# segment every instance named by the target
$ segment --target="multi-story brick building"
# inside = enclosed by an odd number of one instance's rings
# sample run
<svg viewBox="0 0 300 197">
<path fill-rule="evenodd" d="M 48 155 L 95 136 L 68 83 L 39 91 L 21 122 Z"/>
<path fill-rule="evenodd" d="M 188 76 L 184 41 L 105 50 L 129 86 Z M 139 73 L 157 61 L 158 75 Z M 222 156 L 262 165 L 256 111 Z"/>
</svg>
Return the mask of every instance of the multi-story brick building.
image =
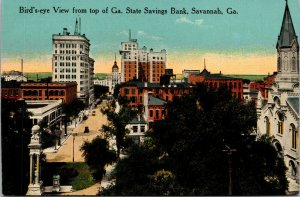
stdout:
<svg viewBox="0 0 300 197">
<path fill-rule="evenodd" d="M 85 34 L 81 34 L 77 27 L 81 28 L 76 19 L 76 24 L 74 33 L 72 36 L 65 27 L 62 34 L 54 34 L 52 37 L 53 52 L 52 61 L 52 73 L 53 71 L 52 80 L 55 82 L 77 82 L 77 97 L 82 100 L 89 104 L 93 102 L 94 97 L 93 94 L 94 64 L 94 60 L 89 56 L 90 46 L 90 41 L 86 38 Z"/>
<path fill-rule="evenodd" d="M 1 99 L 17 100 L 21 98 L 22 98 L 22 93 L 20 87 L 21 86 L 21 82 L 11 81 L 2 81 L 1 84 Z"/>
<path fill-rule="evenodd" d="M 174 97 L 179 97 L 185 94 L 189 94 L 193 89 L 193 86 L 187 83 L 172 83 L 169 85 L 161 85 L 157 83 L 142 82 L 130 81 L 131 82 L 123 83 L 120 89 L 120 95 L 125 97 L 130 101 L 129 105 L 131 106 L 135 106 L 142 105 L 144 101 L 144 97 L 145 93 L 147 93 L 151 92 L 151 95 L 160 99 L 167 101 L 173 101 Z"/>
<path fill-rule="evenodd" d="M 199 74 L 189 74 L 188 77 L 188 82 L 192 84 L 201 83 L 205 83 L 209 88 L 216 89 L 222 86 L 228 87 L 232 94 L 232 96 L 237 98 L 241 100 L 243 99 L 243 80 L 238 78 L 233 78 L 225 76 L 220 73 L 221 74 L 212 74 L 206 70 L 206 68 Z"/>
<path fill-rule="evenodd" d="M 21 97 L 26 100 L 61 100 L 65 103 L 71 103 L 76 97 L 77 99 L 77 83 L 75 82 L 61 83 L 56 82 L 52 83 L 22 83 L 20 87 L 22 96 Z"/>
<path fill-rule="evenodd" d="M 137 39 L 133 39 L 129 35 L 129 41 L 121 43 L 121 47 L 120 52 L 121 56 L 121 82 L 126 82 L 131 80 L 135 78 L 144 81 L 156 83 L 160 83 L 160 77 L 165 74 L 166 62 L 166 50 L 164 49 L 159 52 L 156 52 L 151 49 L 148 52 L 145 46 L 141 49 L 139 49 Z"/>
</svg>

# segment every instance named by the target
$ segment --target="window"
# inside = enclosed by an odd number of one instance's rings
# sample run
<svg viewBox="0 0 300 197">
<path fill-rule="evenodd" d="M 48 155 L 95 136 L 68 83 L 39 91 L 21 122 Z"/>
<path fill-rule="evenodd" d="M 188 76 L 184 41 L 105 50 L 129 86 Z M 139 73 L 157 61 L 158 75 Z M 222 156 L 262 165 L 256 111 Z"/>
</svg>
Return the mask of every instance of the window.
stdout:
<svg viewBox="0 0 300 197">
<path fill-rule="evenodd" d="M 133 126 L 133 131 L 135 134 L 138 130 L 138 127 L 137 126 Z"/>
<path fill-rule="evenodd" d="M 292 71 L 296 71 L 296 58 L 294 56 L 292 59 Z"/>
<path fill-rule="evenodd" d="M 132 94 L 135 94 L 135 89 L 133 89 L 131 90 Z"/>
<path fill-rule="evenodd" d="M 292 147 L 293 149 L 297 149 L 298 145 L 298 132 L 294 124 L 292 124 L 290 125 L 290 129 L 292 136 Z"/>
<path fill-rule="evenodd" d="M 270 122 L 268 117 L 265 117 L 265 121 L 266 131 L 266 135 L 269 136 L 270 136 Z"/>
<path fill-rule="evenodd" d="M 156 109 L 156 117 L 158 120 L 159 116 L 159 109 Z"/>
<path fill-rule="evenodd" d="M 125 94 L 129 94 L 129 89 L 125 88 L 124 91 Z"/>
<path fill-rule="evenodd" d="M 150 110 L 150 117 L 153 117 L 153 110 Z"/>
<path fill-rule="evenodd" d="M 277 70 L 280 71 L 281 71 L 281 59 L 278 55 L 277 64 Z"/>
<path fill-rule="evenodd" d="M 141 126 L 141 132 L 145 132 L 145 126 Z"/>
<path fill-rule="evenodd" d="M 277 115 L 278 119 L 278 125 L 277 123 L 278 128 L 278 132 L 279 134 L 283 134 L 283 130 L 284 118 L 284 113 L 280 111 L 279 111 Z"/>
</svg>

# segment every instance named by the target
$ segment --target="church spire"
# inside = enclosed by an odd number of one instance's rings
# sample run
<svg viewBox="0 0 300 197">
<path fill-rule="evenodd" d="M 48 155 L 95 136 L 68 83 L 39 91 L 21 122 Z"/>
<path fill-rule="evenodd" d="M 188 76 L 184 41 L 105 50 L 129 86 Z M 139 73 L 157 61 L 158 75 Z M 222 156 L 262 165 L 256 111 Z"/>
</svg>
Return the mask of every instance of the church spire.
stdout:
<svg viewBox="0 0 300 197">
<path fill-rule="evenodd" d="M 288 1 L 286 0 L 286 5 L 283 19 L 281 28 L 279 37 L 278 38 L 277 46 L 282 47 L 287 47 L 291 46 L 291 45 L 294 39 L 297 43 L 297 38 L 293 24 L 289 8 L 288 3 Z"/>
</svg>

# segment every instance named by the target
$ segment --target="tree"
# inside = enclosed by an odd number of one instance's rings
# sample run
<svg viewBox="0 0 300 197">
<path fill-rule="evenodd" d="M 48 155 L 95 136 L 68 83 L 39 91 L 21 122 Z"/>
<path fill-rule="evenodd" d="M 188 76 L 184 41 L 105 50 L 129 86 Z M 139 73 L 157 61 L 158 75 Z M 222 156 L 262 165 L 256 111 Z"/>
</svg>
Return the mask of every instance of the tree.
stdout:
<svg viewBox="0 0 300 197">
<path fill-rule="evenodd" d="M 99 138 L 101 137 L 96 137 L 96 138 L 91 141 L 93 142 L 84 142 L 84 143 L 81 148 L 81 151 L 83 151 L 83 155 L 85 159 L 85 161 L 89 166 L 91 170 L 93 177 L 97 180 L 102 180 L 103 176 L 105 173 L 105 166 L 106 164 L 110 164 L 116 161 L 116 155 L 114 151 L 113 150 L 109 150 L 109 146 L 107 141 L 104 139 Z"/>
<path fill-rule="evenodd" d="M 254 103 L 244 104 L 232 97 L 226 86 L 216 90 L 210 89 L 199 83 L 192 93 L 175 99 L 167 105 L 168 115 L 165 119 L 154 123 L 153 132 L 148 134 L 152 145 L 143 145 L 128 153 L 128 158 L 119 161 L 116 167 L 116 184 L 103 192 L 103 194 L 129 195 L 228 195 L 229 162 L 231 158 L 232 178 L 232 194 L 237 195 L 284 195 L 287 188 L 287 180 L 285 174 L 286 168 L 282 159 L 277 153 L 270 141 L 263 138 L 256 140 L 254 134 L 256 126 L 256 113 Z M 237 150 L 229 157 L 224 150 L 227 146 Z"/>
<path fill-rule="evenodd" d="M 85 108 L 86 106 L 82 100 L 78 99 L 74 99 L 71 103 L 67 104 L 64 104 L 62 105 L 63 111 L 66 115 L 66 117 L 71 117 L 73 118 L 78 116 L 79 112 Z"/>
<path fill-rule="evenodd" d="M 27 110 L 26 103 L 23 101 L 16 101 L 1 99 L 2 104 L 1 113 L 2 120 L 1 129 L 2 151 L 2 189 L 4 195 L 13 195 L 20 196 L 26 194 L 29 182 L 29 150 L 28 145 L 30 141 L 31 134 L 32 122 L 29 118 L 30 113 Z"/>
<path fill-rule="evenodd" d="M 112 103 L 107 105 L 106 108 L 102 109 L 101 110 L 102 113 L 106 115 L 109 122 L 109 124 L 105 125 L 102 126 L 102 130 L 107 134 L 109 134 L 115 136 L 116 140 L 117 151 L 117 155 L 119 158 L 121 148 L 125 147 L 126 135 L 126 133 L 129 131 L 126 129 L 126 125 L 136 116 L 137 112 L 136 110 L 133 110 L 129 107 L 125 105 L 121 105 L 120 107 L 120 111 L 116 113 L 116 107 L 114 103 L 113 101 Z"/>
<path fill-rule="evenodd" d="M 100 85 L 94 85 L 94 95 L 96 99 L 102 97 L 100 96 L 104 95 L 109 92 L 109 87 Z"/>
<path fill-rule="evenodd" d="M 255 140 L 254 132 L 256 127 L 256 113 L 254 103 L 244 104 L 231 97 L 230 92 L 224 87 L 216 91 L 206 88 L 203 84 L 199 84 L 196 88 L 193 94 L 176 99 L 168 105 L 168 115 L 167 119 L 154 124 L 153 138 L 162 151 L 165 152 L 168 156 L 170 166 L 169 170 L 176 176 L 176 180 L 185 190 L 185 195 L 228 195 L 228 156 L 223 152 L 225 145 L 237 150 L 232 156 L 232 178 L 233 182 L 232 186 L 234 195 L 277 195 L 284 194 L 287 187 L 284 162 L 278 155 L 275 149 L 270 142 Z"/>
</svg>

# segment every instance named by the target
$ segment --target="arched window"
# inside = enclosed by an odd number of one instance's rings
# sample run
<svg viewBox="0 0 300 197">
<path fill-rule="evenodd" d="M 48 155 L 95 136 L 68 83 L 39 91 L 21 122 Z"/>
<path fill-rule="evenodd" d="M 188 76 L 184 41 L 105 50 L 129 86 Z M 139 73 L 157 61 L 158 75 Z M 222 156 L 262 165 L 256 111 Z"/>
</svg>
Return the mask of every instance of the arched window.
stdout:
<svg viewBox="0 0 300 197">
<path fill-rule="evenodd" d="M 268 136 L 270 136 L 270 122 L 268 117 L 266 115 L 265 120 L 266 134 Z"/>
<path fill-rule="evenodd" d="M 60 93 L 61 96 L 64 96 L 65 94 L 63 90 L 61 90 Z"/>
<path fill-rule="evenodd" d="M 292 59 L 292 71 L 296 71 L 296 58 L 294 56 Z"/>
<path fill-rule="evenodd" d="M 284 120 L 284 114 L 282 112 L 278 112 L 278 123 L 277 124 L 278 128 L 278 132 L 279 134 L 283 134 L 283 130 Z"/>
<path fill-rule="evenodd" d="M 284 70 L 287 71 L 288 69 L 288 57 L 286 55 L 284 58 Z"/>
<path fill-rule="evenodd" d="M 297 175 L 297 171 L 298 171 L 296 166 L 294 162 L 291 160 L 290 159 L 289 164 L 290 172 L 292 177 L 296 177 Z"/>
<path fill-rule="evenodd" d="M 293 149 L 297 149 L 298 145 L 298 133 L 296 128 L 294 124 L 292 124 L 290 125 L 290 129 L 292 136 L 292 147 Z"/>
</svg>

